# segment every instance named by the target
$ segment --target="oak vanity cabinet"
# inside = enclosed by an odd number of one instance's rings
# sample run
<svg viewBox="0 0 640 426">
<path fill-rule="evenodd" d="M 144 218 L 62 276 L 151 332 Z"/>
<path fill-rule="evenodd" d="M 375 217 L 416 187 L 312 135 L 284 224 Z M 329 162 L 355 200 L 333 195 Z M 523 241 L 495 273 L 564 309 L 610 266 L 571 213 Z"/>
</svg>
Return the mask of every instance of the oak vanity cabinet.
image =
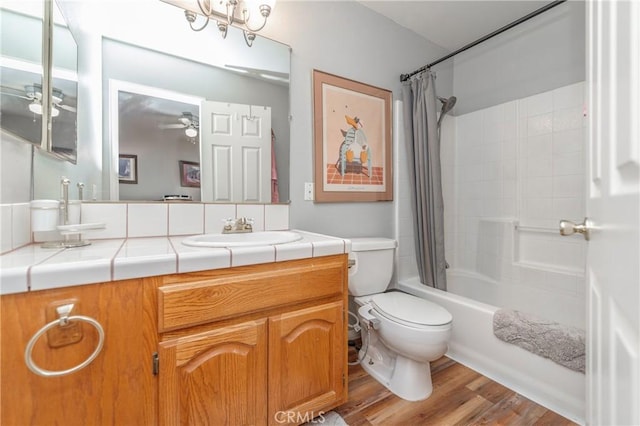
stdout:
<svg viewBox="0 0 640 426">
<path fill-rule="evenodd" d="M 290 261 L 60 288 L 0 296 L 1 319 L 0 326 L 0 425 L 54 424 L 81 425 L 256 425 L 302 423 L 346 401 L 347 349 L 346 345 L 347 255 L 337 255 Z M 30 339 L 48 324 L 58 319 L 55 308 L 70 303 L 76 304 L 71 314 L 93 318 L 104 330 L 104 345 L 93 361 L 78 371 L 59 377 L 43 377 L 29 370 L 25 361 L 25 349 Z M 65 329 L 55 326 L 37 339 L 31 358 L 41 368 L 53 371 L 66 370 L 81 363 L 91 355 L 100 341 L 99 333 L 87 322 L 75 320 Z"/>
<path fill-rule="evenodd" d="M 153 278 L 157 303 L 158 333 L 158 418 L 160 424 L 255 425 L 302 423 L 346 401 L 347 393 L 346 383 L 347 365 L 346 331 L 347 263 L 346 255 L 323 257 Z"/>
</svg>

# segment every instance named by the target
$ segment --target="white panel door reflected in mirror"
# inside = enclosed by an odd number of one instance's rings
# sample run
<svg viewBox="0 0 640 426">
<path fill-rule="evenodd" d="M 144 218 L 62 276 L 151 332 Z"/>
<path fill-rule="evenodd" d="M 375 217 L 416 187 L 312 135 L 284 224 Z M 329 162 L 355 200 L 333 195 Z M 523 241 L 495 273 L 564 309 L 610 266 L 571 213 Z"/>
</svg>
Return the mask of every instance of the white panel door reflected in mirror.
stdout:
<svg viewBox="0 0 640 426">
<path fill-rule="evenodd" d="M 246 202 L 269 203 L 272 199 L 272 185 L 271 107 L 208 101 L 202 103 L 202 165 L 201 169 L 202 189 L 202 202 Z"/>
</svg>

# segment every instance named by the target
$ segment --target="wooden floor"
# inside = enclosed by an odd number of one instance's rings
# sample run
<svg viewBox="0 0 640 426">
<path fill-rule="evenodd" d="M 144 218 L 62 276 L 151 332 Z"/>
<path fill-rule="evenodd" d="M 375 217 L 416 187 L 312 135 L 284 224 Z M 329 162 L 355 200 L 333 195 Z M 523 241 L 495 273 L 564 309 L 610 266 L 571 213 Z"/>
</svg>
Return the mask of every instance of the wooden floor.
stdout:
<svg viewBox="0 0 640 426">
<path fill-rule="evenodd" d="M 403 400 L 393 394 L 364 371 L 360 365 L 349 366 L 349 401 L 335 409 L 350 426 L 373 425 L 397 426 L 406 425 L 443 425 L 537 425 L 574 425 L 574 423 L 468 368 L 445 357 L 431 363 L 434 391 L 426 401 L 412 402 Z M 354 360 L 356 356 L 355 349 L 350 348 L 350 360 Z"/>
</svg>

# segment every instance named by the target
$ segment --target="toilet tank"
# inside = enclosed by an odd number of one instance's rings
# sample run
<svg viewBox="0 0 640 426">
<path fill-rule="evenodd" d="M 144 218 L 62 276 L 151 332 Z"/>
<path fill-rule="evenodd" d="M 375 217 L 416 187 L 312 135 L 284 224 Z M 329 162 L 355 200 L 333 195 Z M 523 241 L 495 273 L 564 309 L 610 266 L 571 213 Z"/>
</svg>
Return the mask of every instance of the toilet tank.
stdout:
<svg viewBox="0 0 640 426">
<path fill-rule="evenodd" d="M 392 239 L 382 238 L 350 238 L 351 244 L 351 252 L 349 256 L 350 260 L 355 262 L 349 269 L 349 293 L 354 296 L 361 296 L 385 292 L 389 284 L 393 273 L 394 257 L 394 251 L 397 245 L 396 241 Z"/>
</svg>

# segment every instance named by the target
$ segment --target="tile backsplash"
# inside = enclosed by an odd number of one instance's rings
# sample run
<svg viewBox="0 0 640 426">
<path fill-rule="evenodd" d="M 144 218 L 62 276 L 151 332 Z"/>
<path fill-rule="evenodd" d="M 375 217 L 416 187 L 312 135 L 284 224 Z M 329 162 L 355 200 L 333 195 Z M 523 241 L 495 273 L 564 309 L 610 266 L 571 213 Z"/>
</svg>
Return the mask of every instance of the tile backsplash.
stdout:
<svg viewBox="0 0 640 426">
<path fill-rule="evenodd" d="M 289 229 L 289 205 L 283 204 L 266 205 L 262 204 L 219 204 L 191 203 L 127 203 L 87 202 L 82 204 L 81 215 L 81 223 L 106 223 L 106 229 L 86 232 L 85 238 L 92 240 L 105 239 L 187 235 L 220 232 L 226 218 L 246 217 L 254 220 L 253 228 L 257 231 L 282 230 Z M 60 238 L 56 233 L 36 233 L 32 236 L 30 221 L 30 203 L 0 205 L 1 244 L 0 253 L 5 253 L 30 243 Z"/>
<path fill-rule="evenodd" d="M 0 253 L 4 253 L 23 246 L 31 242 L 31 234 L 30 207 L 29 203 L 20 203 L 16 204 L 6 204 L 0 205 Z"/>
</svg>

